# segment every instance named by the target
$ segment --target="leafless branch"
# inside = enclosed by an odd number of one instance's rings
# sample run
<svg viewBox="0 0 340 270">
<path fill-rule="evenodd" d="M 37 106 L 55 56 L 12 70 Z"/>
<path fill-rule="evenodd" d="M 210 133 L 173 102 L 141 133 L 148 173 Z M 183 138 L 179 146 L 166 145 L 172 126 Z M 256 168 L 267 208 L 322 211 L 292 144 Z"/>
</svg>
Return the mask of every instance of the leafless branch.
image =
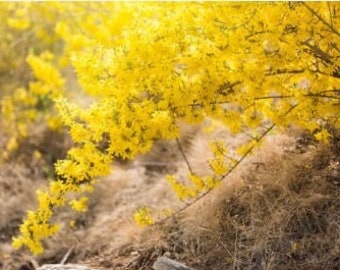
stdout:
<svg viewBox="0 0 340 270">
<path fill-rule="evenodd" d="M 327 53 L 322 50 L 318 47 L 307 42 L 301 42 L 302 45 L 306 45 L 310 50 L 310 51 L 314 56 L 319 58 L 326 62 L 328 64 L 333 64 L 333 61 L 331 60 L 333 57 Z M 308 49 L 305 50 L 307 53 L 309 53 L 309 51 L 306 51 Z"/>
<path fill-rule="evenodd" d="M 295 74 L 302 73 L 306 70 L 302 69 L 290 69 L 292 70 L 287 69 L 283 68 L 285 69 L 270 70 L 265 73 L 266 76 L 272 76 L 282 74 Z"/>
<path fill-rule="evenodd" d="M 301 2 L 302 4 L 303 5 L 314 15 L 324 24 L 335 34 L 339 37 L 340 37 L 340 32 L 339 32 L 330 24 L 326 21 L 314 10 L 308 5 L 304 2 Z"/>
<path fill-rule="evenodd" d="M 258 100 L 269 99 L 279 99 L 292 98 L 295 96 L 291 95 L 287 96 L 281 95 L 278 95 L 274 96 L 269 96 L 255 97 L 254 100 Z"/>
<path fill-rule="evenodd" d="M 304 97 L 319 98 L 337 99 L 340 99 L 340 96 L 326 95 L 321 94 L 319 93 L 324 93 L 326 92 L 322 92 L 318 93 L 315 93 L 317 94 L 311 93 L 303 95 Z M 257 97 L 253 99 L 255 100 L 272 99 L 280 99 L 293 98 L 296 96 L 292 95 L 288 96 L 278 95 L 276 96 L 267 96 Z"/>
<path fill-rule="evenodd" d="M 69 248 L 67 252 L 62 259 L 60 263 L 60 264 L 64 265 L 67 261 L 72 252 L 74 248 L 75 247 L 70 247 L 72 248 Z"/>
<path fill-rule="evenodd" d="M 207 196 L 214 188 L 210 188 L 201 194 L 193 200 L 192 201 L 187 203 L 182 207 L 176 211 L 171 215 L 155 223 L 154 225 L 160 225 L 164 223 L 166 221 L 177 216 L 177 215 L 185 210 L 194 204 L 198 201 Z M 231 174 L 244 160 L 254 149 L 257 145 L 256 143 L 255 145 L 251 146 L 241 158 L 229 169 L 227 173 L 221 176 L 217 181 L 217 182 L 221 182 L 225 180 L 225 178 Z M 268 127 L 261 135 L 258 139 L 257 143 L 259 143 L 269 132 L 275 128 L 276 124 L 274 123 Z M 294 105 L 282 115 L 284 116 L 288 115 L 291 111 L 295 109 L 298 105 Z"/>
<path fill-rule="evenodd" d="M 334 23 L 333 25 L 333 18 L 331 9 L 330 4 L 331 3 L 327 2 L 328 11 L 329 11 L 330 20 L 330 24 L 333 28 Z"/>
<path fill-rule="evenodd" d="M 187 158 L 183 148 L 181 144 L 179 139 L 177 138 L 176 137 L 176 141 L 179 149 L 185 161 L 189 171 L 190 171 L 191 174 L 193 174 L 193 171 L 191 166 Z"/>
</svg>

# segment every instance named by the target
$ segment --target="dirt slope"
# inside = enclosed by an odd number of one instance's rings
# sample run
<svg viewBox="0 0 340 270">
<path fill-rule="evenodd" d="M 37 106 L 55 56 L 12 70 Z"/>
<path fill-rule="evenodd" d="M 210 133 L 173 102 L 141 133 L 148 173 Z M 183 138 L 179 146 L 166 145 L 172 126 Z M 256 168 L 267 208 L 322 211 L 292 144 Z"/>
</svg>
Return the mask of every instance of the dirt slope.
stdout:
<svg viewBox="0 0 340 270">
<path fill-rule="evenodd" d="M 165 180 L 165 175 L 170 172 L 179 176 L 187 174 L 186 164 L 173 143 L 159 143 L 150 154 L 130 163 L 116 163 L 110 176 L 100 181 L 95 192 L 90 195 L 90 208 L 87 213 L 75 215 L 68 209 L 57 214 L 57 220 L 63 224 L 63 230 L 55 238 L 48 241 L 46 253 L 35 259 L 25 251 L 14 251 L 10 245 L 10 238 L 17 233 L 18 225 L 26 210 L 35 207 L 35 188 L 46 185 L 46 172 L 34 168 L 48 165 L 41 161 L 28 165 L 21 161 L 2 165 L 0 177 L 0 270 L 34 269 L 32 260 L 41 265 L 45 263 L 59 263 L 69 250 L 67 261 L 87 265 L 99 269 L 149 269 L 156 258 L 164 254 L 199 269 L 213 270 L 232 269 L 340 269 L 340 205 L 338 201 L 340 190 L 340 159 L 339 140 L 334 140 L 330 146 L 319 145 L 309 138 L 293 131 L 292 135 L 270 135 L 262 149 L 242 164 L 225 182 L 222 186 L 175 218 L 162 225 L 144 229 L 136 226 L 132 219 L 133 213 L 137 208 L 146 205 L 156 209 L 181 207 L 181 203 L 174 196 Z M 209 169 L 207 163 L 207 142 L 214 136 L 225 136 L 230 144 L 244 139 L 231 137 L 223 129 L 214 135 L 189 131 L 182 141 L 193 169 L 203 174 Z M 69 226 L 72 220 L 76 226 Z"/>
</svg>

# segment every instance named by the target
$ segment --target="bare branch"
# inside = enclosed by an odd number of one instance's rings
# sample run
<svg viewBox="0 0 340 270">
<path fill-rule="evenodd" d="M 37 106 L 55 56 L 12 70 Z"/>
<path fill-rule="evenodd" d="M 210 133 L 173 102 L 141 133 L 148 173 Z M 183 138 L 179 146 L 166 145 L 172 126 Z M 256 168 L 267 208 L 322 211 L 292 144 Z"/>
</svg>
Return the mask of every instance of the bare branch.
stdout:
<svg viewBox="0 0 340 270">
<path fill-rule="evenodd" d="M 189 171 L 190 171 L 191 174 L 193 174 L 193 171 L 189 162 L 183 149 L 179 139 L 177 138 L 176 137 L 176 141 L 179 149 L 185 161 Z"/>
<path fill-rule="evenodd" d="M 70 247 L 72 248 L 69 248 L 67 252 L 62 259 L 60 263 L 62 265 L 64 265 L 68 259 L 72 252 L 74 248 L 75 247 Z"/>
<path fill-rule="evenodd" d="M 335 89 L 331 90 L 327 90 L 321 91 L 318 93 L 339 93 L 340 95 L 340 90 L 338 89 Z"/>
<path fill-rule="evenodd" d="M 302 73 L 306 70 L 302 69 L 291 69 L 291 70 L 284 68 L 285 69 L 269 70 L 264 74 L 267 76 L 272 76 L 280 74 L 295 74 Z"/>
<path fill-rule="evenodd" d="M 323 23 L 335 34 L 339 37 L 340 37 L 340 33 L 330 24 L 326 21 L 314 10 L 310 7 L 304 2 L 300 2 L 314 15 Z"/>
<path fill-rule="evenodd" d="M 325 93 L 329 91 L 322 91 L 324 92 L 316 93 L 317 94 L 312 93 L 303 95 L 304 97 L 319 98 L 339 99 L 340 99 L 340 96 L 327 95 L 319 94 L 321 93 Z M 294 95 L 286 96 L 279 95 L 277 96 L 269 96 L 257 97 L 253 99 L 255 100 L 272 99 L 281 99 L 292 98 L 296 97 Z M 335 92 L 330 90 L 329 92 Z"/>
<path fill-rule="evenodd" d="M 333 27 L 334 23 L 333 22 L 333 18 L 331 9 L 330 4 L 331 3 L 327 2 L 328 12 L 329 10 L 330 22 L 331 26 Z"/>
<path fill-rule="evenodd" d="M 311 51 L 310 51 L 314 56 L 319 58 L 323 60 L 327 63 L 329 64 L 333 64 L 333 61 L 331 60 L 333 57 L 327 53 L 320 49 L 320 48 L 305 41 L 306 42 L 301 42 L 302 45 L 306 45 Z M 306 48 L 304 51 L 307 51 L 305 52 L 309 53 Z"/>
<path fill-rule="evenodd" d="M 309 93 L 311 94 L 303 95 L 307 97 L 318 98 L 322 98 L 335 99 L 340 100 L 340 96 L 337 96 L 317 94 Z"/>
<path fill-rule="evenodd" d="M 278 95 L 276 96 L 268 96 L 258 97 L 254 98 L 254 100 L 258 100 L 269 99 L 280 99 L 291 98 L 295 97 L 292 95 L 288 96 Z"/>
<path fill-rule="evenodd" d="M 261 135 L 258 139 L 257 144 L 254 145 L 250 147 L 242 157 L 229 169 L 227 173 L 221 176 L 217 181 L 217 182 L 221 182 L 225 180 L 225 178 L 231 174 L 243 161 L 253 150 L 257 145 L 269 132 L 275 128 L 276 124 L 274 123 L 268 127 Z M 187 203 L 182 207 L 176 211 L 171 215 L 154 223 L 153 226 L 160 225 L 166 221 L 172 218 L 175 218 L 178 214 L 182 212 L 209 194 L 209 193 L 215 188 L 211 187 L 193 200 L 193 201 Z M 290 109 L 285 112 L 283 116 L 287 115 L 299 105 L 294 105 L 290 107 Z"/>
</svg>

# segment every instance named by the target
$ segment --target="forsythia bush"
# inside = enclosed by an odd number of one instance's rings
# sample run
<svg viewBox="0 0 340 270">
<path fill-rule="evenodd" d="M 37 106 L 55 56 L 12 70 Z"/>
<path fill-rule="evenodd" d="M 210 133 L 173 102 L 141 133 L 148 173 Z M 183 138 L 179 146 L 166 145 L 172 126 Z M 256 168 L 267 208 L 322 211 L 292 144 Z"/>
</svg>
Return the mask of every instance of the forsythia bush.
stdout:
<svg viewBox="0 0 340 270">
<path fill-rule="evenodd" d="M 13 243 L 15 247 L 27 246 L 35 254 L 43 252 L 42 240 L 54 234 L 59 228 L 53 221 L 53 210 L 68 203 L 77 211 L 85 211 L 87 199 L 80 194 L 91 190 L 98 177 L 109 174 L 113 157 L 132 159 L 149 150 L 157 139 L 175 139 L 179 137 L 178 121 L 197 124 L 208 118 L 226 126 L 234 134 L 249 133 L 249 141 L 237 149 L 229 149 L 223 140 L 210 143 L 214 158 L 208 161 L 211 168 L 211 175 L 197 175 L 189 166 L 188 185 L 172 176 L 168 176 L 168 181 L 180 199 L 191 203 L 217 186 L 259 143 L 275 126 L 283 130 L 292 124 L 310 131 L 320 141 L 327 142 L 330 137 L 329 128 L 339 129 L 340 125 L 340 46 L 340 6 L 335 3 L 276 3 L 139 3 L 45 3 L 15 4 L 24 7 L 25 12 L 13 15 L 10 4 L 2 4 L 1 12 L 8 17 L 7 27 L 13 27 L 24 32 L 34 23 L 39 25 L 42 37 L 46 35 L 52 25 L 53 42 L 62 44 L 56 54 L 58 61 L 53 60 L 53 54 L 47 52 L 29 53 L 27 59 L 35 78 L 25 89 L 17 90 L 17 95 L 3 96 L 1 109 L 4 117 L 16 121 L 11 115 L 11 106 L 35 107 L 37 101 L 27 101 L 27 97 L 46 97 L 50 102 L 54 99 L 64 126 L 68 127 L 75 144 L 66 158 L 55 163 L 56 179 L 50 182 L 48 190 L 38 192 L 39 207 L 35 212 L 30 212 L 20 229 L 21 235 L 15 238 Z M 93 97 L 93 101 L 86 109 L 64 96 L 73 89 L 64 89 L 64 80 L 59 70 L 68 66 L 76 71 L 78 83 L 85 92 Z M 151 224 L 155 222 L 149 208 L 142 208 L 135 215 L 135 220 L 141 224 Z M 38 10 L 42 12 L 39 22 L 31 22 L 29 14 Z M 70 199 L 69 194 L 79 194 L 78 199 Z"/>
<path fill-rule="evenodd" d="M 0 33 L 3 38 L 1 42 L 0 75 L 1 86 L 0 91 L 1 118 L 0 123 L 4 148 L 0 156 L 0 160 L 5 161 L 9 158 L 11 153 L 15 151 L 20 145 L 20 141 L 28 136 L 31 128 L 39 122 L 44 121 L 51 129 L 56 130 L 60 129 L 61 125 L 61 121 L 53 109 L 54 105 L 53 98 L 63 95 L 64 80 L 61 75 L 57 63 L 57 55 L 62 44 L 55 33 L 55 24 L 57 20 L 58 10 L 52 5 L 47 5 L 27 3 L 0 3 L 0 12 L 4 23 L 0 26 Z"/>
</svg>

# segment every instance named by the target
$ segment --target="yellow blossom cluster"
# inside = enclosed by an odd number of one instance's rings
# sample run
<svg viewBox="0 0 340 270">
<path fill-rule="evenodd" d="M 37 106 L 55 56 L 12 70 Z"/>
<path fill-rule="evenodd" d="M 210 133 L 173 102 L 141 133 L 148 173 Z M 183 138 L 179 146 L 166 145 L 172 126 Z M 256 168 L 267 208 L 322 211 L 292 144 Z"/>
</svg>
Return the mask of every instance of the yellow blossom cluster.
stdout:
<svg viewBox="0 0 340 270">
<path fill-rule="evenodd" d="M 134 219 L 137 224 L 141 226 L 145 226 L 153 224 L 155 222 L 151 215 L 151 211 L 150 208 L 146 207 L 141 207 L 134 215 Z"/>
<path fill-rule="evenodd" d="M 52 65 L 53 55 L 47 51 L 38 56 L 31 54 L 26 59 L 28 64 L 32 70 L 35 79 L 29 82 L 27 87 L 21 87 L 17 88 L 11 93 L 4 96 L 0 101 L 2 119 L 1 124 L 4 129 L 3 133 L 8 139 L 5 150 L 2 153 L 1 159 L 6 160 L 11 152 L 15 151 L 18 147 L 19 141 L 27 137 L 29 132 L 29 128 L 40 119 L 44 119 L 51 129 L 59 130 L 61 126 L 61 120 L 57 117 L 53 108 L 53 99 L 63 94 L 63 89 L 64 81 L 56 67 Z"/>
<path fill-rule="evenodd" d="M 211 176 L 201 177 L 195 174 L 189 174 L 188 177 L 191 183 L 191 185 L 187 185 L 183 183 L 182 183 L 172 175 L 167 175 L 167 180 L 169 184 L 172 188 L 175 193 L 180 200 L 185 201 L 196 198 L 201 194 L 210 190 L 217 187 L 220 183 L 220 182 L 217 177 Z"/>
<path fill-rule="evenodd" d="M 8 159 L 13 152 L 19 148 L 21 140 L 31 135 L 29 134 L 37 123 L 46 122 L 52 130 L 59 130 L 61 122 L 56 115 L 52 99 L 62 94 L 64 81 L 61 77 L 59 68 L 56 64 L 57 60 L 54 53 L 58 51 L 61 43 L 57 41 L 54 29 L 58 12 L 52 5 L 34 4 L 28 2 L 22 3 L 12 3 L 0 3 L 0 14 L 4 23 L 0 25 L 0 31 L 2 38 L 0 46 L 1 53 L 0 58 L 0 97 L 1 117 L 0 122 L 2 139 L 0 160 L 4 161 Z"/>
<path fill-rule="evenodd" d="M 224 175 L 228 172 L 228 168 L 226 164 L 226 159 L 228 154 L 228 150 L 226 145 L 225 145 L 224 141 L 216 141 L 218 142 L 211 143 L 212 152 L 214 156 L 214 158 L 209 161 L 209 164 L 215 174 L 220 176 Z"/>
<path fill-rule="evenodd" d="M 25 92 L 34 93 L 42 98 L 48 93 L 48 103 L 54 98 L 61 118 L 76 144 L 68 153 L 66 158 L 57 162 L 55 166 L 57 177 L 50 184 L 47 202 L 41 199 L 37 211 L 29 214 L 21 229 L 21 235 L 15 239 L 15 246 L 28 246 L 34 253 L 42 252 L 40 240 L 52 233 L 51 213 L 56 208 L 68 203 L 80 212 L 86 208 L 86 199 L 69 201 L 65 198 L 68 193 L 89 191 L 97 178 L 108 174 L 113 157 L 131 159 L 148 151 L 157 139 L 176 139 L 179 135 L 178 121 L 197 124 L 208 118 L 214 119 L 229 129 L 232 134 L 248 134 L 249 140 L 237 149 L 231 150 L 221 141 L 211 143 L 213 158 L 208 161 L 213 175 L 199 176 L 191 171 L 189 175 L 190 185 L 183 184 L 173 176 L 168 176 L 168 181 L 180 199 L 186 201 L 193 200 L 212 189 L 251 152 L 275 125 L 284 129 L 290 125 L 295 125 L 310 131 L 319 141 L 327 141 L 330 137 L 329 127 L 336 129 L 340 128 L 340 65 L 338 60 L 340 56 L 340 6 L 335 3 L 299 2 L 238 3 L 206 2 L 175 2 L 171 3 L 123 2 L 61 3 L 32 3 L 24 5 L 26 13 L 19 13 L 9 25 L 21 31 L 28 29 L 35 24 L 27 19 L 30 10 L 45 10 L 46 14 L 55 12 L 53 28 L 54 37 L 61 44 L 57 59 L 51 53 L 31 54 L 27 58 L 36 79 Z M 76 100 L 65 99 L 63 78 L 59 75 L 62 67 L 71 67 L 76 73 L 78 83 L 84 92 L 92 96 L 92 103 L 85 108 L 79 105 Z M 135 220 L 141 224 L 155 223 L 148 208 L 144 208 L 136 213 Z M 2 98 L 4 112 L 13 110 L 13 105 Z M 51 21 L 44 15 L 41 24 L 51 25 Z M 16 149 L 16 140 L 11 140 L 8 149 Z M 53 61 L 57 64 L 57 69 L 52 68 Z"/>
</svg>

